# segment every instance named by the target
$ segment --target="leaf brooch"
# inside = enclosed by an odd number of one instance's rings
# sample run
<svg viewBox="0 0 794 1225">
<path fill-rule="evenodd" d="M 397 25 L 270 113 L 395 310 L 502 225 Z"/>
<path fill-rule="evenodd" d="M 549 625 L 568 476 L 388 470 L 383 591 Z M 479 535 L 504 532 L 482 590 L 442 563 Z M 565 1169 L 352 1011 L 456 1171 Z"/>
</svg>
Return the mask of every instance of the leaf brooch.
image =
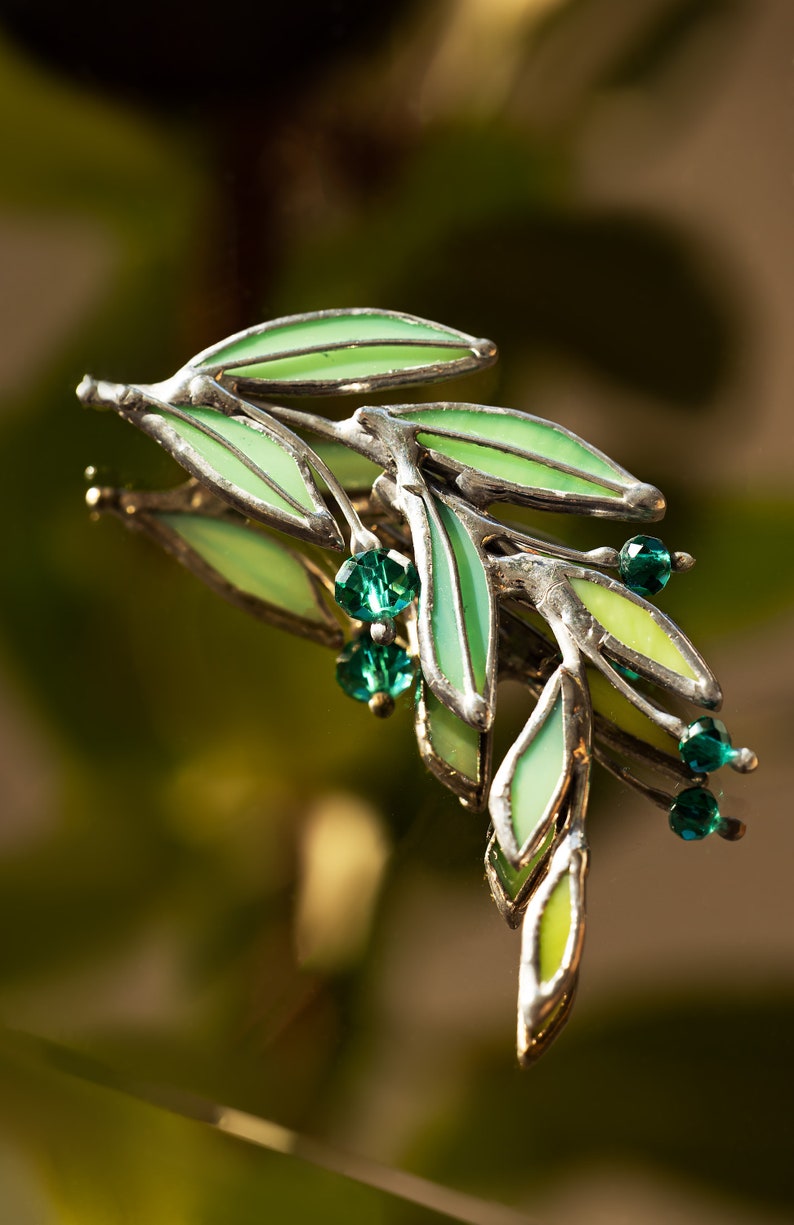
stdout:
<svg viewBox="0 0 794 1225">
<path fill-rule="evenodd" d="M 581 552 L 529 534 L 495 514 L 496 503 L 638 522 L 657 520 L 665 511 L 663 495 L 561 425 L 512 409 L 454 402 L 363 405 L 342 422 L 280 403 L 285 396 L 365 395 L 410 384 L 436 382 L 488 366 L 497 358 L 494 344 L 409 315 L 372 308 L 295 315 L 249 329 L 197 354 L 176 376 L 158 385 L 128 386 L 84 378 L 77 392 L 84 403 L 111 407 L 156 440 L 191 476 L 186 485 L 160 493 L 91 488 L 88 504 L 150 535 L 224 597 L 267 621 L 338 650 L 337 679 L 348 694 L 386 716 L 400 692 L 415 691 L 418 750 L 429 770 L 470 808 L 489 810 L 492 825 L 485 858 L 486 875 L 497 906 L 511 927 L 522 926 L 518 1011 L 518 1058 L 530 1064 L 562 1028 L 574 996 L 583 939 L 588 851 L 585 824 L 591 764 L 593 759 L 668 811 L 671 828 L 683 839 L 740 838 L 745 826 L 721 812 L 704 776 L 723 765 L 747 772 L 758 764 L 751 750 L 733 747 L 725 725 L 711 714 L 687 722 L 658 703 L 664 693 L 714 712 L 722 700 L 717 678 L 681 630 L 646 598 L 693 563 L 689 554 L 669 552 L 657 537 L 637 534 L 622 547 Z M 537 699 L 527 724 L 492 775 L 491 747 L 498 680 L 519 679 Z M 340 569 L 322 553 L 350 549 Z M 348 615 L 351 633 L 345 645 L 340 609 Z"/>
</svg>

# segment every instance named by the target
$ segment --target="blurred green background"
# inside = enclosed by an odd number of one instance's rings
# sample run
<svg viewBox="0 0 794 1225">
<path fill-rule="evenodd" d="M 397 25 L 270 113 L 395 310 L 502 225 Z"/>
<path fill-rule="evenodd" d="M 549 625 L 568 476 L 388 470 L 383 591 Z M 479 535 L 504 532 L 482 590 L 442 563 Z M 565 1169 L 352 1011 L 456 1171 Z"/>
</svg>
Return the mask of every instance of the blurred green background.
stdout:
<svg viewBox="0 0 794 1225">
<path fill-rule="evenodd" d="M 791 727 L 794 326 L 790 119 L 794 10 L 786 0 L 458 0 L 445 3 L 260 5 L 145 3 L 102 17 L 91 4 L 0 3 L 0 252 L 3 274 L 0 386 L 6 522 L 0 696 L 0 1187 L 3 1225 L 246 1225 L 250 1221 L 429 1222 L 399 1171 L 432 1179 L 436 1206 L 449 1216 L 498 1224 L 504 1204 L 546 1224 L 782 1225 L 794 1210 L 789 1093 L 792 1072 Z M 408 310 L 497 341 L 502 363 L 447 394 L 528 409 L 573 428 L 668 495 L 665 540 L 699 559 L 661 598 L 721 676 L 733 738 L 759 751 L 758 776 L 717 778 L 724 809 L 748 822 L 746 841 L 688 846 L 672 837 L 660 812 L 601 776 L 593 787 L 588 935 L 578 1002 L 566 1032 L 536 1069 L 520 1074 L 513 1052 L 518 937 L 501 924 L 482 875 L 486 819 L 466 813 L 421 769 L 407 709 L 381 724 L 335 687 L 331 654 L 248 620 L 115 521 L 89 522 L 82 470 L 95 463 L 101 482 L 157 487 L 180 479 L 174 464 L 117 418 L 82 410 L 72 392 L 85 370 L 114 380 L 159 380 L 222 335 L 278 314 L 353 304 Z M 196 1098 L 256 1115 L 307 1137 L 290 1158 L 245 1145 L 208 1127 Z M 391 1196 L 315 1167 L 344 1153 L 379 1163 Z M 628 532 L 604 523 L 590 543 L 620 544 Z M 505 729 L 526 716 L 519 698 L 505 694 Z"/>
</svg>

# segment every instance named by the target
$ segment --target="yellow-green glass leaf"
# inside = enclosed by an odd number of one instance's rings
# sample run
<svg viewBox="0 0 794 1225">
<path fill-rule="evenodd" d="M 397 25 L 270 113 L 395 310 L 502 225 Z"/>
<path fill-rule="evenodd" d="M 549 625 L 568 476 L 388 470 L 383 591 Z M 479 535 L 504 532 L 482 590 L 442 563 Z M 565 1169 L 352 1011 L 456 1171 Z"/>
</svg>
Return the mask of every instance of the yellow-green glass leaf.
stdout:
<svg viewBox="0 0 794 1225">
<path fill-rule="evenodd" d="M 638 653 L 660 664 L 678 675 L 691 680 L 698 680 L 698 675 L 666 632 L 654 619 L 648 610 L 634 603 L 617 591 L 586 579 L 570 578 L 569 582 L 579 599 L 598 622 L 619 641 Z"/>
<path fill-rule="evenodd" d="M 540 921 L 539 936 L 539 975 L 541 983 L 548 983 L 561 968 L 572 924 L 572 910 L 573 902 L 570 874 L 565 874 L 553 889 L 545 907 Z"/>
<path fill-rule="evenodd" d="M 507 896 L 514 900 L 518 897 L 522 888 L 533 874 L 539 864 L 548 852 L 556 832 L 552 827 L 548 832 L 540 847 L 528 864 L 521 868 L 515 868 L 509 861 L 502 850 L 496 837 L 492 838 L 489 853 L 489 860 Z"/>
<path fill-rule="evenodd" d="M 548 490 L 620 498 L 622 494 L 598 483 L 570 473 L 560 471 L 536 461 L 480 444 L 421 432 L 417 437 L 421 444 L 455 461 L 464 468 L 471 468 L 516 485 Z"/>
<path fill-rule="evenodd" d="M 426 712 L 426 734 L 435 755 L 450 766 L 455 771 L 476 784 L 480 780 L 480 733 L 460 719 L 437 699 L 426 685 L 424 697 Z"/>
<path fill-rule="evenodd" d="M 675 742 L 656 724 L 639 710 L 615 688 L 603 674 L 593 669 L 588 669 L 588 684 L 594 711 L 603 716 L 631 735 L 677 758 L 676 754 L 670 751 Z"/>
<path fill-rule="evenodd" d="M 457 516 L 443 503 L 436 500 L 436 508 L 453 550 L 461 591 L 463 611 L 475 685 L 479 693 L 485 688 L 488 653 L 491 631 L 491 597 L 487 578 L 481 558 L 470 536 Z"/>
<path fill-rule="evenodd" d="M 537 733 L 517 761 L 510 788 L 511 819 L 518 846 L 522 847 L 535 831 L 557 790 L 567 766 L 565 747 L 565 728 L 563 716 L 563 698 L 560 692 Z"/>
<path fill-rule="evenodd" d="M 184 513 L 160 513 L 155 516 L 183 540 L 208 565 L 239 591 L 302 618 L 323 623 L 312 581 L 300 559 L 263 532 L 228 520 Z"/>
<path fill-rule="evenodd" d="M 296 514 L 295 508 L 260 476 L 253 472 L 223 444 L 228 443 L 241 452 L 307 511 L 312 513 L 315 508 L 304 478 L 295 460 L 278 442 L 251 426 L 206 407 L 192 407 L 179 410 L 193 420 L 189 422 L 169 413 L 161 413 L 171 428 L 219 475 L 252 496 L 290 514 Z M 199 424 L 208 427 L 216 437 L 209 436 L 200 429 Z"/>
<path fill-rule="evenodd" d="M 581 440 L 566 433 L 550 422 L 516 413 L 491 413 L 469 408 L 421 408 L 404 415 L 428 427 L 435 426 L 462 434 L 469 444 L 434 435 L 425 444 L 465 463 L 471 463 L 471 457 L 481 453 L 471 450 L 470 443 L 484 444 L 490 462 L 496 462 L 493 449 L 487 444 L 497 443 L 565 464 L 591 476 L 604 477 L 612 481 L 621 480 L 616 468 Z M 496 455 L 502 455 L 501 462 L 505 479 L 517 479 L 517 483 L 527 483 L 521 475 L 528 461 L 496 451 Z M 471 464 L 481 468 L 485 464 Z"/>
</svg>

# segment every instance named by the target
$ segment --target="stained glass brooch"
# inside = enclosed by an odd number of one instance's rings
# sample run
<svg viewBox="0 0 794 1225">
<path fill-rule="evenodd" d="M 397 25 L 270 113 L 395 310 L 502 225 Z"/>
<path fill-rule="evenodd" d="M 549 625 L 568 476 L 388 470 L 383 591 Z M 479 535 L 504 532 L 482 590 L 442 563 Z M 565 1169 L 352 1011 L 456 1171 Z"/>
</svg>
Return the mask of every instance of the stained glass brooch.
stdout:
<svg viewBox="0 0 794 1225">
<path fill-rule="evenodd" d="M 713 713 L 723 697 L 715 675 L 682 631 L 650 601 L 674 572 L 688 570 L 694 559 L 640 533 L 622 545 L 581 552 L 525 530 L 497 512 L 501 504 L 644 524 L 662 518 L 663 495 L 561 425 L 513 409 L 449 401 L 376 405 L 376 392 L 457 377 L 494 363 L 496 346 L 448 327 L 390 310 L 350 309 L 291 316 L 249 329 L 201 352 L 166 382 L 135 387 L 85 378 L 77 391 L 83 403 L 111 407 L 159 443 L 190 475 L 186 485 L 160 493 L 91 487 L 87 502 L 152 537 L 225 598 L 264 620 L 328 646 L 337 653 L 336 676 L 345 692 L 385 717 L 401 694 L 413 695 L 419 752 L 428 769 L 468 807 L 491 814 L 484 868 L 494 900 L 510 927 L 522 926 L 518 1010 L 518 1058 L 531 1064 L 565 1024 L 575 991 L 583 939 L 588 851 L 586 820 L 591 764 L 596 762 L 667 810 L 671 829 L 684 840 L 742 837 L 742 822 L 722 814 L 705 776 L 725 764 L 745 773 L 758 764 L 751 750 L 733 747 L 725 725 L 710 713 L 688 722 L 677 712 L 682 701 Z M 519 680 L 535 701 L 531 716 L 497 768 L 491 767 L 498 680 Z M 363 402 L 342 422 L 290 405 L 290 397 L 352 396 Z"/>
</svg>

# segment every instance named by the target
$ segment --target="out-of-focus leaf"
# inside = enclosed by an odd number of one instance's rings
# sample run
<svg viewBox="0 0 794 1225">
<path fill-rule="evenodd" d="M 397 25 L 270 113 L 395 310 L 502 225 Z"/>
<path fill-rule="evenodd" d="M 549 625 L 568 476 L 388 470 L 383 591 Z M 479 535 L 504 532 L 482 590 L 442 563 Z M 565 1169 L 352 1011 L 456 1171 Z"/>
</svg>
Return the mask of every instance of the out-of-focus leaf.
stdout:
<svg viewBox="0 0 794 1225">
<path fill-rule="evenodd" d="M 737 340 L 730 292 L 702 268 L 693 249 L 672 226 L 631 213 L 570 211 L 533 213 L 512 211 L 480 228 L 452 230 L 447 238 L 410 267 L 411 288 L 422 310 L 443 318 L 457 302 L 459 318 L 474 314 L 486 334 L 498 336 L 503 369 L 526 360 L 528 354 L 551 354 L 579 363 L 642 392 L 694 407 L 712 398 L 728 371 Z M 387 286 L 393 300 L 404 300 L 408 282 L 399 276 Z"/>
<path fill-rule="evenodd" d="M 675 496 L 671 500 L 673 522 L 666 530 L 667 539 L 682 539 L 698 561 L 692 573 L 669 585 L 669 599 L 686 614 L 687 624 L 695 637 L 728 634 L 765 622 L 790 608 L 794 591 L 794 568 L 780 561 L 789 554 L 794 531 L 794 502 L 782 486 L 777 494 L 770 481 L 770 488 L 751 490 L 741 496 L 731 491 L 700 497 Z"/>
<path fill-rule="evenodd" d="M 692 38 L 707 25 L 711 33 L 719 21 L 734 17 L 744 6 L 742 0 L 667 0 L 666 4 L 649 6 L 648 20 L 629 33 L 621 48 L 616 51 L 604 73 L 600 75 L 599 86 L 609 88 L 634 88 L 652 85 L 685 54 L 691 49 Z"/>
<path fill-rule="evenodd" d="M 437 1187 L 314 1142 L 271 1121 L 179 1092 L 167 1087 L 128 1085 L 126 1079 L 77 1053 L 22 1035 L 0 1032 L 0 1131 L 27 1160 L 27 1169 L 37 1175 L 34 1204 L 46 1203 L 53 1209 L 52 1222 L 76 1221 L 83 1225 L 126 1225 L 131 1221 L 163 1225 L 257 1225 L 265 1220 L 293 1225 L 389 1225 L 410 1220 L 411 1225 L 441 1225 L 443 1221 L 462 1220 L 474 1225 L 518 1225 L 522 1218 L 501 1208 Z M 0 1167 L 0 1201 L 5 1201 Z"/>
</svg>

